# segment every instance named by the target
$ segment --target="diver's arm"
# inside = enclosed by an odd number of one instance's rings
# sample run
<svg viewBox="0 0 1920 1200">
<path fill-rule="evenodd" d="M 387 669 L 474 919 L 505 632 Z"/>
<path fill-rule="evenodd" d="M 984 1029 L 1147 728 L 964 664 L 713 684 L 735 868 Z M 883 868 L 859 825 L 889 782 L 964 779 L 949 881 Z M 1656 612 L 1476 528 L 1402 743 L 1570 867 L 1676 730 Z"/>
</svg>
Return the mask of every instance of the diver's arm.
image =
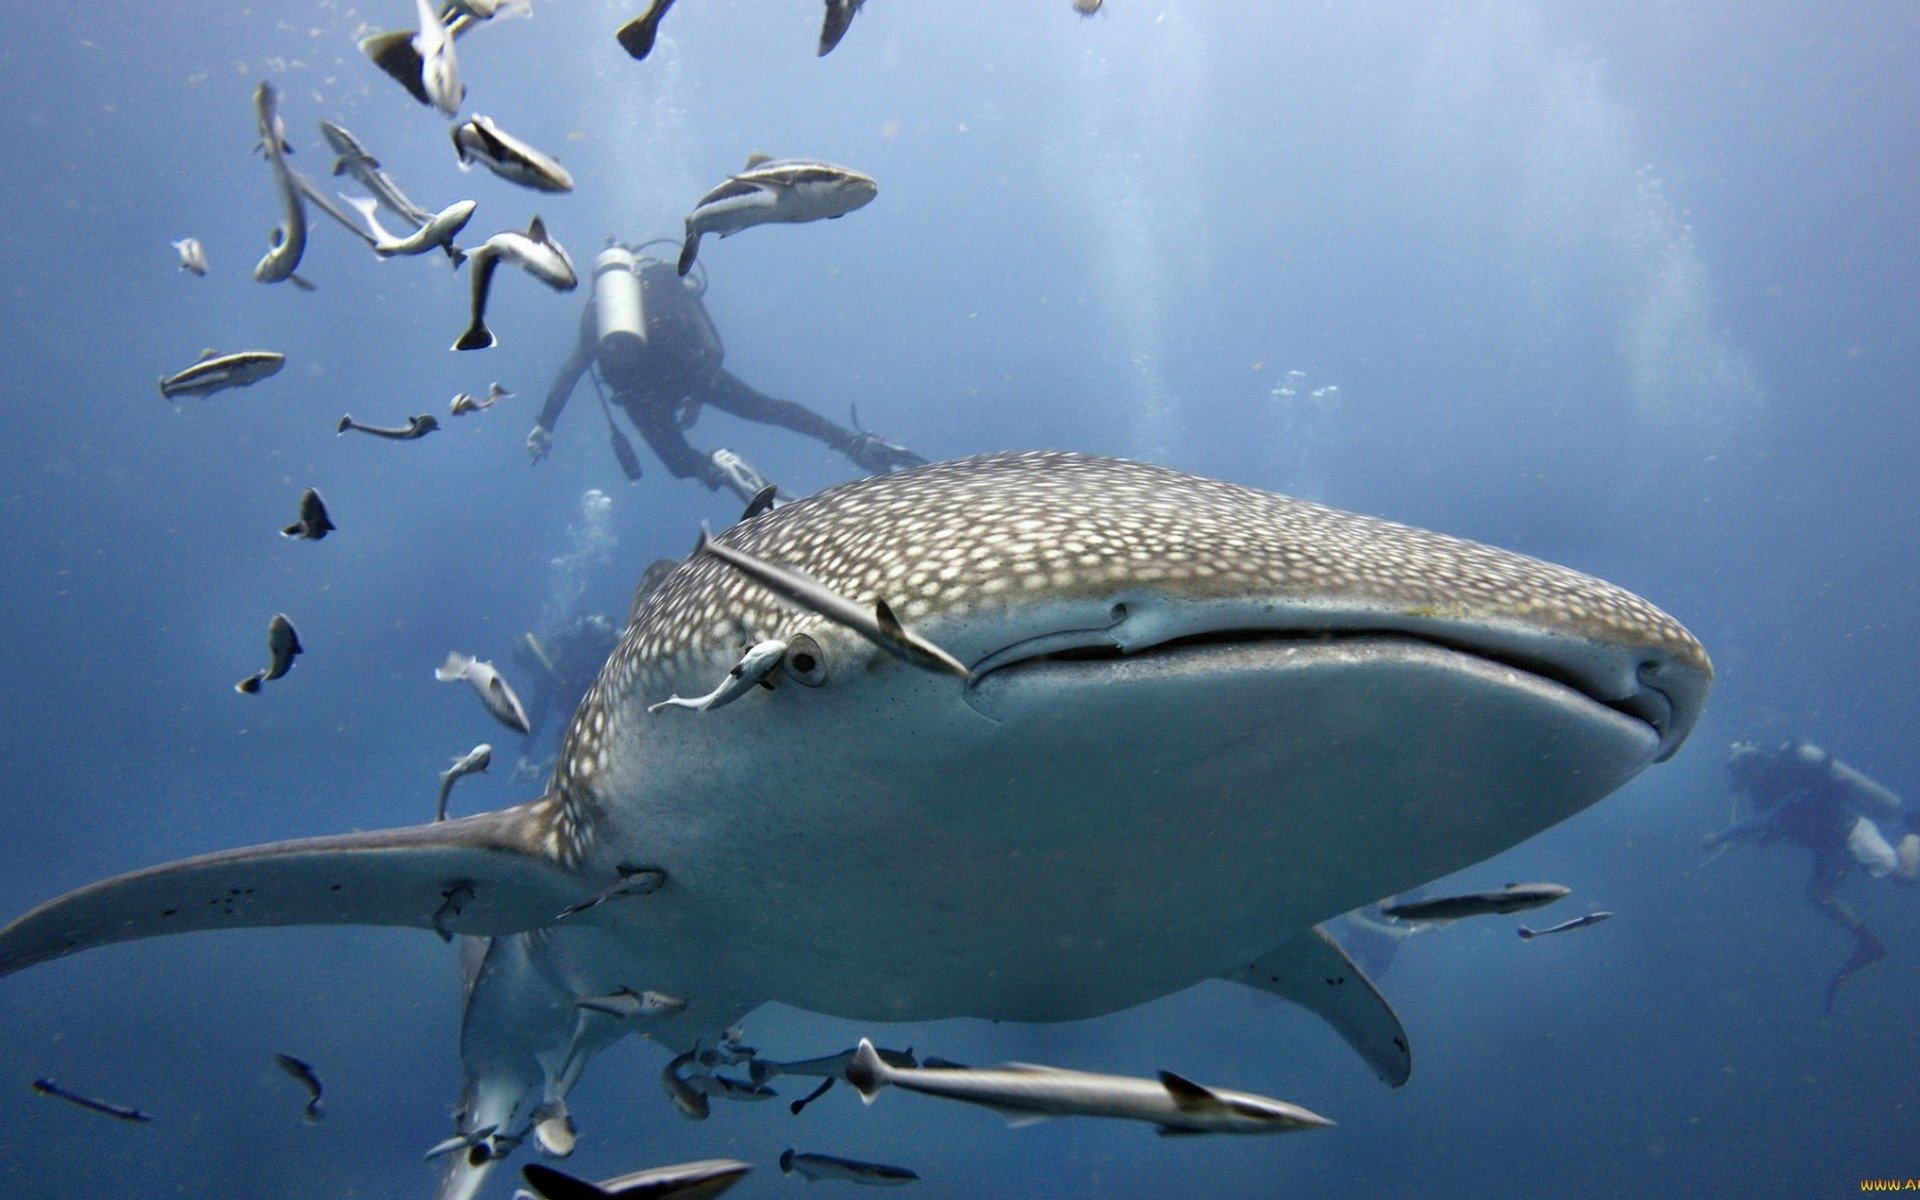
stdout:
<svg viewBox="0 0 1920 1200">
<path fill-rule="evenodd" d="M 549 431 L 555 428 L 560 415 L 569 401 L 581 378 L 593 364 L 597 347 L 590 333 L 593 325 L 583 320 L 580 336 L 573 350 L 561 366 L 548 390 L 543 407 L 536 421 L 537 426 Z"/>
<path fill-rule="evenodd" d="M 1729 843 L 1763 844 L 1778 836 L 1778 828 L 1782 814 L 1789 802 L 1783 802 L 1772 809 L 1746 818 L 1704 838 L 1703 846 L 1710 848 Z"/>
</svg>

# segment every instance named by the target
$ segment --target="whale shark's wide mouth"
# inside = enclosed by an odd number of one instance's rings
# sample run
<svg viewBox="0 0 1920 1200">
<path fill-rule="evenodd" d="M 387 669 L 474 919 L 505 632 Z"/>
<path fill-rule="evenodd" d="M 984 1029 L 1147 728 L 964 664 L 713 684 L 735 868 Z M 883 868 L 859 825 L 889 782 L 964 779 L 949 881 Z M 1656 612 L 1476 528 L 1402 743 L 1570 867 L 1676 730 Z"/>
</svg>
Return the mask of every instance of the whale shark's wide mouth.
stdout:
<svg viewBox="0 0 1920 1200">
<path fill-rule="evenodd" d="M 1527 631 L 1435 621 L 1414 629 L 1308 621 L 1297 627 L 1223 624 L 1179 630 L 1184 621 L 1166 619 L 1167 613 L 1143 623 L 1124 601 L 1113 606 L 1113 624 L 1104 628 L 1067 629 L 1020 641 L 996 651 L 974 665 L 972 687 L 978 689 L 987 679 L 1043 664 L 1108 664 L 1145 661 L 1203 646 L 1311 650 L 1348 642 L 1406 641 L 1506 667 L 1564 686 L 1605 708 L 1640 721 L 1652 729 L 1659 742 L 1658 761 L 1671 756 L 1686 737 L 1699 714 L 1708 687 L 1697 671 L 1655 648 L 1599 645 Z M 1144 639 L 1137 634 L 1142 623 L 1150 630 Z"/>
</svg>

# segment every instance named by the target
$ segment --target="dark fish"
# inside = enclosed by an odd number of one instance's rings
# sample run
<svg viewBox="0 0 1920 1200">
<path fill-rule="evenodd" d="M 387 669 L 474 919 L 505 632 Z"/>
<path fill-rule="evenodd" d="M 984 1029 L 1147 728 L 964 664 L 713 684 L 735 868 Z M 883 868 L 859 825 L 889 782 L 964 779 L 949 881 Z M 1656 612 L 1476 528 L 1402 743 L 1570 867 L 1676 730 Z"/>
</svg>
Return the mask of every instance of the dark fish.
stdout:
<svg viewBox="0 0 1920 1200">
<path fill-rule="evenodd" d="M 1500 890 L 1410 901 L 1381 906 L 1380 913 L 1390 918 L 1406 921 L 1449 921 L 1477 915 L 1508 914 L 1543 906 L 1563 898 L 1571 892 L 1566 886 L 1549 883 L 1510 883 Z"/>
<path fill-rule="evenodd" d="M 84 1109 L 119 1120 L 138 1123 L 150 1122 L 152 1118 L 136 1109 L 83 1096 L 68 1090 L 44 1078 L 37 1078 L 29 1085 L 36 1093 L 57 1098 Z"/>
<path fill-rule="evenodd" d="M 306 1088 L 309 1098 L 302 1118 L 309 1124 L 316 1124 L 323 1118 L 322 1093 L 322 1084 L 311 1066 L 298 1058 L 282 1053 L 277 1053 L 272 1057 L 283 1072 Z"/>
<path fill-rule="evenodd" d="M 836 1181 L 873 1186 L 895 1186 L 917 1181 L 920 1177 L 910 1169 L 883 1164 L 865 1162 L 826 1154 L 796 1151 L 790 1148 L 782 1153 L 778 1163 L 783 1174 L 800 1174 L 810 1182 Z"/>
<path fill-rule="evenodd" d="M 296 631 L 285 614 L 275 614 L 270 621 L 268 633 L 269 667 L 236 684 L 236 690 L 243 694 L 258 694 L 264 681 L 277 680 L 287 674 L 297 656 L 304 652 Z"/>
<path fill-rule="evenodd" d="M 335 432 L 342 434 L 349 430 L 356 430 L 392 440 L 413 440 L 423 437 L 439 428 L 438 419 L 430 414 L 410 415 L 407 426 L 397 428 L 366 425 L 355 420 L 348 414 L 339 419 Z"/>
<path fill-rule="evenodd" d="M 818 56 L 824 57 L 837 46 L 849 28 L 855 15 L 860 9 L 866 0 L 826 0 L 824 17 L 817 52 Z"/>
<path fill-rule="evenodd" d="M 647 10 L 624 25 L 616 32 L 616 39 L 629 55 L 636 60 L 644 60 L 654 46 L 660 21 L 673 5 L 674 0 L 653 0 Z"/>
<path fill-rule="evenodd" d="M 335 529 L 323 499 L 315 489 L 309 488 L 303 491 L 299 500 L 299 516 L 295 522 L 283 528 L 282 536 L 291 539 L 320 540 Z"/>
<path fill-rule="evenodd" d="M 1527 940 L 1540 936 L 1567 931 L 1596 924 L 1610 918 L 1613 914 L 1609 911 L 1599 910 L 1547 928 L 1536 930 L 1521 926 L 1517 932 L 1522 939 Z"/>
<path fill-rule="evenodd" d="M 665 872 L 656 868 L 628 868 L 622 867 L 620 879 L 590 898 L 569 906 L 557 915 L 556 920 L 566 919 L 611 900 L 648 895 L 658 890 L 667 881 Z"/>
<path fill-rule="evenodd" d="M 540 1164 L 529 1164 L 521 1171 L 528 1185 L 545 1200 L 709 1200 L 726 1191 L 750 1170 L 749 1163 L 715 1159 L 645 1170 L 594 1184 Z"/>
</svg>

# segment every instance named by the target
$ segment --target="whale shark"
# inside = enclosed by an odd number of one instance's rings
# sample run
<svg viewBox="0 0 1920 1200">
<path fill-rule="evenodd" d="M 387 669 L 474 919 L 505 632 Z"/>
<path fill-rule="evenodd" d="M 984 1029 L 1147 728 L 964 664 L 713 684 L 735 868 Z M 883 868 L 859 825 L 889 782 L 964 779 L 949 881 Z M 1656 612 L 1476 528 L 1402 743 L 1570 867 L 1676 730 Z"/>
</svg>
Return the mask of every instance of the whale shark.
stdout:
<svg viewBox="0 0 1920 1200">
<path fill-rule="evenodd" d="M 572 1143 L 565 1093 L 593 1053 L 637 1028 L 683 1057 L 767 1001 L 866 1022 L 912 1022 L 954 1017 L 1049 1023 L 1114 1013 L 1220 976 L 1297 1000 L 1327 1018 L 1388 1083 L 1405 1082 L 1411 1058 L 1396 1016 L 1351 964 L 1319 923 L 1486 859 L 1585 809 L 1679 748 L 1699 717 L 1714 675 L 1705 650 L 1681 624 L 1639 596 L 1576 571 L 1485 545 L 1145 463 L 1065 452 L 1007 452 L 948 461 L 843 484 L 738 522 L 648 581 L 612 654 L 576 712 L 543 795 L 490 815 L 213 853 L 83 886 L 0 928 L 0 974 L 118 941 L 237 927 L 313 924 L 407 925 L 466 940 L 469 993 L 462 1033 L 464 1153 L 450 1154 L 441 1196 L 472 1196 L 489 1164 L 531 1128 L 551 1153 Z M 782 661 L 725 708 L 648 710 L 671 696 L 706 694 L 765 642 L 784 643 Z M 575 1001 L 624 990 L 684 999 L 632 1020 Z M 961 674 L 902 650 L 934 646 Z"/>
</svg>

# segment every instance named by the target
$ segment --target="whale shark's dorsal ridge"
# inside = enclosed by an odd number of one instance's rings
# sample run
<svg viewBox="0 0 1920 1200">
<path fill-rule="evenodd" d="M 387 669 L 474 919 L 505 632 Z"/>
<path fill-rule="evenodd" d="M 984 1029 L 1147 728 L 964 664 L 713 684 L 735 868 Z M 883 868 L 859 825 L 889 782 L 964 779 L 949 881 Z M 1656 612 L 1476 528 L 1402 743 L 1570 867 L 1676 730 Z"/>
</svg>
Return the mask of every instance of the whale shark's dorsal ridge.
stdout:
<svg viewBox="0 0 1920 1200">
<path fill-rule="evenodd" d="M 1410 1063 L 1398 1021 L 1363 989 L 1313 996 L 1311 972 L 1345 969 L 1316 923 L 1483 860 L 1582 810 L 1679 747 L 1701 712 L 1713 675 L 1704 651 L 1679 623 L 1639 597 L 1574 571 L 1467 541 L 1145 464 L 1063 452 L 982 455 L 849 483 L 739 522 L 713 539 L 864 605 L 884 599 L 903 625 L 967 666 L 967 679 L 910 665 L 855 631 L 781 598 L 710 552 L 658 571 L 569 728 L 547 795 L 521 809 L 427 826 L 226 852 L 98 883 L 43 906 L 0 931 L 0 973 L 109 942 L 188 929 L 303 923 L 393 924 L 494 938 L 466 1004 L 462 1131 L 514 1128 L 534 1101 L 557 1113 L 586 1059 L 632 1027 L 573 999 L 650 990 L 687 1001 L 646 1031 L 681 1052 L 770 999 L 855 1020 L 1071 1020 L 1123 1009 L 1222 974 L 1307 1002 L 1340 1029 L 1390 1083 L 1404 1080 Z M 709 691 L 751 645 L 786 643 L 767 684 L 693 720 L 647 715 L 649 704 Z M 442 1197 L 470 1197 L 488 1156 L 451 1155 Z M 664 880 L 644 895 L 615 887 L 640 871 Z"/>
</svg>

